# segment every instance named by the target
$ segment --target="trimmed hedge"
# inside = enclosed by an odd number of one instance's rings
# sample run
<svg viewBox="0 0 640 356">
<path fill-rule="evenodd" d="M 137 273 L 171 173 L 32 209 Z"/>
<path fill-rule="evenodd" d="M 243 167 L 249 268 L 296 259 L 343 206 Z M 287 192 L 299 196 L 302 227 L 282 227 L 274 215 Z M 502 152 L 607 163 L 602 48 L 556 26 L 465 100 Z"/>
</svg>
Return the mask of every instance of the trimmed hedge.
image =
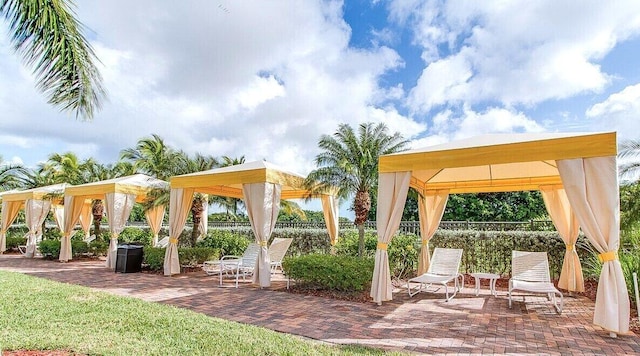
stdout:
<svg viewBox="0 0 640 356">
<path fill-rule="evenodd" d="M 178 248 L 178 256 L 182 267 L 183 266 L 188 266 L 192 267 L 200 265 L 205 261 L 218 259 L 220 255 L 220 250 L 215 248 L 203 247 L 199 247 L 195 248 Z M 147 266 L 149 270 L 156 271 L 163 270 L 164 266 L 165 248 L 157 248 L 145 247 L 143 250 L 143 264 Z"/>
<path fill-rule="evenodd" d="M 208 231 L 207 236 L 202 240 L 197 243 L 196 247 L 205 247 L 217 249 L 222 256 L 229 255 L 241 256 L 251 241 L 245 235 L 237 234 L 227 230 L 219 230 L 217 229 Z"/>
<path fill-rule="evenodd" d="M 44 240 L 39 243 L 39 249 L 44 258 L 49 259 L 59 259 L 60 252 L 61 248 L 61 240 Z M 72 251 L 72 257 L 76 257 L 89 252 L 89 247 L 86 242 L 72 239 L 71 241 Z"/>
<path fill-rule="evenodd" d="M 23 237 L 17 237 L 7 236 L 6 239 L 6 246 L 7 250 L 12 249 L 16 249 L 21 245 L 26 245 L 26 243 L 27 239 Z"/>
<path fill-rule="evenodd" d="M 318 290 L 332 290 L 348 292 L 356 292 L 363 291 L 370 288 L 373 274 L 374 260 L 370 258 L 360 258 L 349 256 L 337 256 L 322 254 L 311 254 L 307 255 L 294 257 L 288 257 L 283 260 L 283 269 L 285 274 L 296 281 L 296 285 L 306 288 Z"/>
</svg>

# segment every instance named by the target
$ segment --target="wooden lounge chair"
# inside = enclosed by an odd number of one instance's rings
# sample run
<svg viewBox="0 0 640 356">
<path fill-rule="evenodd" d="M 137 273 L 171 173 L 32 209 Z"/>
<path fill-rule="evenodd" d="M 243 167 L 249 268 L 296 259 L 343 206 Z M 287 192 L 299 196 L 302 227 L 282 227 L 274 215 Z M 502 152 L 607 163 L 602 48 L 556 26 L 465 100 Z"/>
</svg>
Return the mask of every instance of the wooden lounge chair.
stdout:
<svg viewBox="0 0 640 356">
<path fill-rule="evenodd" d="M 407 289 L 410 297 L 422 291 L 428 291 L 429 286 L 436 285 L 440 287 L 445 287 L 445 291 L 446 301 L 451 300 L 463 286 L 464 278 L 459 272 L 459 268 L 463 251 L 462 249 L 435 248 L 428 271 L 420 276 L 409 279 L 407 283 Z M 454 282 L 453 290 L 453 294 L 449 295 L 448 283 Z M 418 288 L 413 292 L 410 283 L 419 283 Z"/>
<path fill-rule="evenodd" d="M 551 300 L 558 314 L 562 313 L 563 303 L 563 294 L 551 283 L 547 253 L 545 252 L 512 251 L 512 277 L 509 281 L 509 290 L 508 294 L 509 300 L 509 307 L 512 307 L 513 292 L 518 291 L 540 294 L 546 294 L 549 300 Z M 559 297 L 559 303 L 557 298 L 555 297 Z"/>
</svg>

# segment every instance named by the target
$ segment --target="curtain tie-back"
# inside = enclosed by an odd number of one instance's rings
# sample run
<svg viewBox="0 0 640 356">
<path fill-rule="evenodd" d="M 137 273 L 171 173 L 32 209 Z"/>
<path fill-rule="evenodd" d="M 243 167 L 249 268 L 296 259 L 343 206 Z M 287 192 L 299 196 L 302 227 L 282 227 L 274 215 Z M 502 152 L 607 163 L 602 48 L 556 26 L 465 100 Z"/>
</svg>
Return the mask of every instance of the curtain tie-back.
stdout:
<svg viewBox="0 0 640 356">
<path fill-rule="evenodd" d="M 613 251 L 608 251 L 604 253 L 599 254 L 598 257 L 599 261 L 602 263 L 608 262 L 610 261 L 617 260 L 618 258 L 618 251 L 616 250 L 611 250 Z"/>
<path fill-rule="evenodd" d="M 574 251 L 575 249 L 575 245 L 573 244 L 567 244 L 566 246 L 566 250 L 569 251 Z"/>
<path fill-rule="evenodd" d="M 422 240 L 422 246 L 428 246 L 429 240 Z"/>
<path fill-rule="evenodd" d="M 177 244 L 178 243 L 178 239 L 176 238 L 170 238 L 169 241 L 169 243 L 173 244 Z"/>
<path fill-rule="evenodd" d="M 388 245 L 387 243 L 379 242 L 377 244 L 377 249 L 381 250 L 385 250 L 386 252 Z"/>
<path fill-rule="evenodd" d="M 260 241 L 258 244 L 262 247 L 266 247 L 267 245 L 267 241 Z"/>
</svg>

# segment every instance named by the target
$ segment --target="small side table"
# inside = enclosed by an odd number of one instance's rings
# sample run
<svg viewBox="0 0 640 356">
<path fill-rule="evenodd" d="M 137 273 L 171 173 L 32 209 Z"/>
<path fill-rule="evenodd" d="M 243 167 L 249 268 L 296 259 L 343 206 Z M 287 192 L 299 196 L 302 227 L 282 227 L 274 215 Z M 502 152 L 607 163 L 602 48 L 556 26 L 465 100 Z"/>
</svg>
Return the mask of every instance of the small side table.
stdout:
<svg viewBox="0 0 640 356">
<path fill-rule="evenodd" d="M 500 277 L 500 275 L 491 273 L 471 273 L 471 276 L 474 277 L 475 281 L 475 295 L 478 296 L 479 294 L 480 284 L 480 280 L 483 279 L 488 279 L 489 281 L 490 291 L 492 296 L 496 296 L 496 292 L 495 287 L 496 282 Z"/>
</svg>

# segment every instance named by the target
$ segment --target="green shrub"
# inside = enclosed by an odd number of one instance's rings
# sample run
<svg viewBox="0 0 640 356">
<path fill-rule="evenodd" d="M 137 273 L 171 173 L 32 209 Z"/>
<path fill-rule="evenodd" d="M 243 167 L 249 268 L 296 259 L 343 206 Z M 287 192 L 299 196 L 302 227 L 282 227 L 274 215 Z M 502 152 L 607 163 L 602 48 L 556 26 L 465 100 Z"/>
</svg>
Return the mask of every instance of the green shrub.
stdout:
<svg viewBox="0 0 640 356">
<path fill-rule="evenodd" d="M 220 250 L 216 248 L 204 247 L 197 247 L 193 248 L 178 248 L 178 254 L 181 266 L 194 266 L 201 265 L 204 261 L 211 260 L 215 260 L 219 258 L 220 254 Z"/>
<path fill-rule="evenodd" d="M 109 243 L 102 240 L 97 239 L 92 241 L 88 244 L 88 249 L 91 254 L 95 256 L 106 256 L 108 250 L 109 244 Z"/>
<path fill-rule="evenodd" d="M 12 249 L 16 249 L 21 245 L 26 245 L 26 241 L 27 239 L 23 237 L 11 237 L 7 236 L 6 239 L 6 246 L 7 250 Z"/>
<path fill-rule="evenodd" d="M 327 230 L 319 228 L 315 229 L 309 228 L 278 228 L 272 234 L 270 240 L 277 238 L 294 238 L 287 254 L 295 256 L 312 253 L 329 253 L 330 249 L 330 243 Z M 230 235 L 245 239 L 247 243 L 255 241 L 254 234 L 250 227 L 223 227 L 221 228 L 209 229 L 207 236 L 204 240 L 216 239 L 220 236 L 221 239 L 232 238 L 226 235 Z M 202 245 L 203 241 L 199 241 L 198 246 L 216 247 L 222 250 L 222 255 L 228 255 L 223 246 L 216 242 L 207 242 Z M 242 254 L 246 245 L 241 249 L 237 249 L 232 255 Z M 343 235 L 341 230 L 340 235 Z"/>
<path fill-rule="evenodd" d="M 205 238 L 197 243 L 197 247 L 208 248 L 212 248 L 218 250 L 221 255 L 234 255 L 238 256 L 243 254 L 243 253 L 251 241 L 246 236 L 234 233 L 230 231 L 226 230 L 214 229 L 216 230 L 209 230 Z"/>
<path fill-rule="evenodd" d="M 83 241 L 79 240 L 73 240 L 72 238 L 71 243 L 72 249 L 72 253 L 73 257 L 76 257 L 89 252 L 89 248 L 87 243 Z"/>
<path fill-rule="evenodd" d="M 39 248 L 41 253 L 45 258 L 50 259 L 58 259 L 59 257 L 61 246 L 61 242 L 58 240 L 42 240 L 39 244 Z"/>
<path fill-rule="evenodd" d="M 358 257 L 359 234 L 357 229 L 350 229 L 348 230 L 339 231 L 339 238 L 336 247 L 336 253 L 341 255 Z M 375 230 L 365 230 L 365 240 L 364 257 L 374 257 L 377 246 L 377 234 Z"/>
<path fill-rule="evenodd" d="M 151 246 L 153 235 L 149 229 L 147 228 L 144 229 L 135 227 L 125 227 L 118 237 L 119 243 L 137 243 L 141 244 L 145 246 Z"/>
<path fill-rule="evenodd" d="M 397 235 L 388 246 L 389 266 L 390 264 L 391 275 L 395 278 L 405 278 L 414 276 L 417 268 L 418 255 L 420 251 L 421 241 L 418 236 L 411 234 L 406 234 L 404 235 Z"/>
<path fill-rule="evenodd" d="M 7 231 L 7 239 L 8 237 L 17 238 L 24 238 L 25 234 L 28 232 L 28 228 L 24 225 L 20 225 L 16 226 L 10 226 L 8 230 Z"/>
<path fill-rule="evenodd" d="M 181 266 L 196 266 L 201 264 L 205 261 L 218 259 L 220 255 L 219 249 L 204 247 L 199 248 L 178 248 L 178 255 Z M 165 248 L 159 248 L 145 247 L 143 250 L 143 262 L 150 270 L 157 271 L 163 270 L 164 266 Z"/>
<path fill-rule="evenodd" d="M 331 290 L 347 292 L 359 292 L 370 288 L 373 274 L 374 260 L 370 258 L 360 258 L 348 256 L 337 256 L 321 254 L 311 254 L 302 256 L 292 257 L 285 258 L 283 262 L 283 270 L 289 277 L 295 280 L 297 284 L 306 288 L 321 290 Z"/>
<path fill-rule="evenodd" d="M 634 250 L 620 251 L 619 255 L 619 259 L 625 279 L 630 299 L 634 303 L 636 302 L 635 297 L 635 291 L 633 279 L 633 273 L 640 273 L 640 249 L 632 249 Z"/>
<path fill-rule="evenodd" d="M 414 275 L 417 268 L 417 263 L 420 246 L 420 240 L 415 234 L 402 234 L 394 237 L 388 247 L 389 264 L 393 278 L 401 278 L 410 277 Z M 336 246 L 336 253 L 340 255 L 357 257 L 358 253 L 358 243 L 359 237 L 357 229 L 349 229 L 342 232 Z M 364 257 L 374 258 L 377 247 L 377 233 L 373 230 L 365 230 L 365 246 Z"/>
<path fill-rule="evenodd" d="M 162 270 L 164 265 L 165 248 L 148 247 L 143 249 L 143 264 L 147 265 L 150 270 L 157 271 Z"/>
</svg>

